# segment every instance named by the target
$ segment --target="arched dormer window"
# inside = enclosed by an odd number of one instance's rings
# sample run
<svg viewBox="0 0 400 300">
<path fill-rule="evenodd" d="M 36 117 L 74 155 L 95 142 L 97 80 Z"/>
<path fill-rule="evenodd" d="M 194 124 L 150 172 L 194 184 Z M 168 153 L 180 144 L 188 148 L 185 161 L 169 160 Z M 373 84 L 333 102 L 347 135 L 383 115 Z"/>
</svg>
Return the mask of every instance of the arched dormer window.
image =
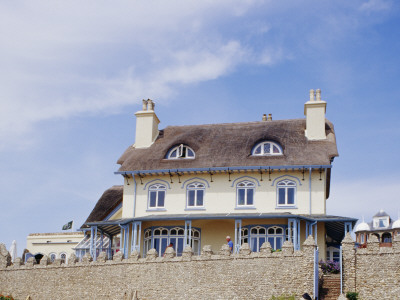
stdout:
<svg viewBox="0 0 400 300">
<path fill-rule="evenodd" d="M 167 159 L 194 159 L 195 157 L 195 153 L 193 150 L 193 149 L 186 145 L 182 144 L 179 145 L 174 147 L 169 150 L 166 156 Z"/>
<path fill-rule="evenodd" d="M 264 141 L 259 143 L 254 146 L 252 151 L 252 155 L 258 156 L 275 155 L 281 155 L 283 154 L 282 147 L 278 144 L 274 142 L 270 141 Z"/>
</svg>

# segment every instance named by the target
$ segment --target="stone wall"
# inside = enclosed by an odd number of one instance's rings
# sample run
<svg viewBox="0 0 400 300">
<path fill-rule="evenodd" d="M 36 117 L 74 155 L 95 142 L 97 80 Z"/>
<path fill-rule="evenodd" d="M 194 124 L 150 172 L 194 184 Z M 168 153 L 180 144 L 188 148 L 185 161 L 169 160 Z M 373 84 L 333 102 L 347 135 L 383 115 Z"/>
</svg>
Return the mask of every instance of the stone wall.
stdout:
<svg viewBox="0 0 400 300">
<path fill-rule="evenodd" d="M 361 299 L 400 299 L 400 236 L 396 236 L 391 247 L 379 247 L 379 242 L 376 236 L 371 236 L 366 248 L 354 249 L 355 244 L 350 235 L 348 234 L 342 243 L 343 247 L 343 275 L 344 291 L 358 292 Z"/>
<path fill-rule="evenodd" d="M 127 259 L 122 259 L 122 255 L 117 253 L 112 261 L 105 261 L 105 255 L 101 254 L 96 262 L 91 261 L 90 256 L 86 256 L 81 262 L 77 262 L 74 256 L 70 257 L 68 266 L 58 260 L 51 264 L 45 256 L 37 266 L 31 258 L 24 266 L 18 259 L 12 266 L 7 260 L 0 268 L 0 293 L 13 295 L 15 299 L 26 299 L 29 294 L 33 300 L 40 299 L 129 299 L 123 295 L 137 291 L 138 299 L 268 299 L 274 295 L 278 296 L 283 294 L 300 296 L 306 292 L 312 295 L 313 283 L 314 240 L 310 236 L 303 245 L 303 250 L 293 252 L 293 244 L 285 242 L 281 252 L 272 252 L 269 243 L 264 243 L 259 253 L 251 253 L 247 243 L 243 245 L 239 254 L 231 255 L 225 244 L 217 254 L 212 253 L 210 247 L 204 246 L 201 256 L 193 256 L 190 247 L 185 248 L 182 257 L 175 257 L 174 249 L 170 248 L 163 257 L 157 257 L 156 251 L 150 250 L 146 258 L 139 258 L 136 252 Z"/>
</svg>

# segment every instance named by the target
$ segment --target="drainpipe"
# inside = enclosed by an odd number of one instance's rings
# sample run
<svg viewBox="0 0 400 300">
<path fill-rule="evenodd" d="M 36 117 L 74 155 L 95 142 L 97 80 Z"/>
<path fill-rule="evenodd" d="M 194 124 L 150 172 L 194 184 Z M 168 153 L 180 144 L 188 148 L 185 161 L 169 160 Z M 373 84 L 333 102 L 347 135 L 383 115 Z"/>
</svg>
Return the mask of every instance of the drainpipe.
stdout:
<svg viewBox="0 0 400 300">
<path fill-rule="evenodd" d="M 311 216 L 312 212 L 312 198 L 311 191 L 312 193 L 311 186 L 312 188 L 311 183 L 311 177 L 312 169 L 310 166 L 309 171 L 309 213 Z"/>
<path fill-rule="evenodd" d="M 133 217 L 135 217 L 136 200 L 137 188 L 137 183 L 135 179 L 135 174 L 131 174 L 134 176 L 132 176 L 134 184 L 134 194 L 133 209 Z"/>
</svg>

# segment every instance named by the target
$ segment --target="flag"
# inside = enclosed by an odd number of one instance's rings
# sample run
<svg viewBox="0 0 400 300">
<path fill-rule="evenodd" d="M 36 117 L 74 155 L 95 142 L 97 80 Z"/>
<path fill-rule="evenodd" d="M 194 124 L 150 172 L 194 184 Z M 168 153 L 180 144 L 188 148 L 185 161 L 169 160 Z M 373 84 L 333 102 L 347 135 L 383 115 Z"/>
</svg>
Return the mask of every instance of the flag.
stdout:
<svg viewBox="0 0 400 300">
<path fill-rule="evenodd" d="M 72 228 L 73 221 L 68 222 L 67 224 L 63 225 L 62 230 L 67 230 Z"/>
</svg>

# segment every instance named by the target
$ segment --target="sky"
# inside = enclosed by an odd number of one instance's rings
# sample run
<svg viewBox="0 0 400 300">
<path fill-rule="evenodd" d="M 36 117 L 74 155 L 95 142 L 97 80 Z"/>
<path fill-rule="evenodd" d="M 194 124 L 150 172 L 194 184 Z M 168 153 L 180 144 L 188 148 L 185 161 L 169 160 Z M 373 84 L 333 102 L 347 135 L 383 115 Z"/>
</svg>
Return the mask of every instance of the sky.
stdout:
<svg viewBox="0 0 400 300">
<path fill-rule="evenodd" d="M 259 121 L 264 113 L 272 113 L 274 119 L 304 118 L 304 103 L 309 99 L 309 89 L 322 89 L 322 100 L 327 101 L 327 118 L 334 123 L 339 154 L 333 163 L 330 197 L 327 202 L 327 214 L 369 219 L 382 208 L 397 220 L 400 209 L 398 192 L 400 177 L 398 151 L 400 147 L 400 2 L 387 0 L 321 1 L 262 1 L 255 0 L 233 1 L 70 1 L 0 1 L 0 184 L 1 196 L 0 241 L 9 248 L 15 239 L 20 254 L 25 246 L 28 233 L 59 232 L 64 224 L 73 219 L 75 229 L 81 226 L 104 191 L 113 185 L 123 184 L 123 178 L 113 173 L 118 170 L 117 159 L 135 139 L 135 112 L 141 109 L 141 99 L 152 98 L 155 102 L 161 128 L 172 125 Z"/>
</svg>

